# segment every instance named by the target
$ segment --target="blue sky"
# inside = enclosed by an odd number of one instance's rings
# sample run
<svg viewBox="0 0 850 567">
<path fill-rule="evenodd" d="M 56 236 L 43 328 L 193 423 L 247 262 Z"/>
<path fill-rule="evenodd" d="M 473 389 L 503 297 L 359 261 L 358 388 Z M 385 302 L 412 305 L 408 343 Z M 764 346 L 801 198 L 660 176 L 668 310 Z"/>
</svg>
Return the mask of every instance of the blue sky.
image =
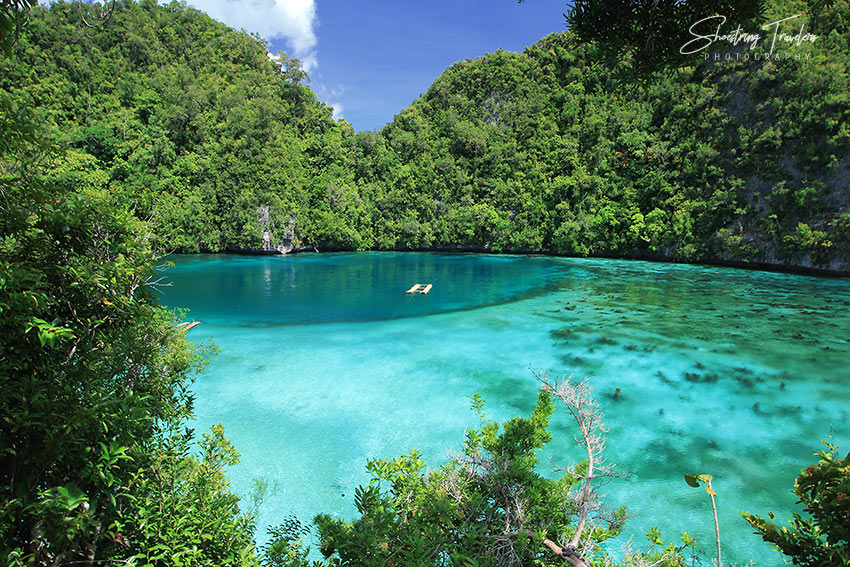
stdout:
<svg viewBox="0 0 850 567">
<path fill-rule="evenodd" d="M 527 0 L 520 5 L 514 0 L 433 0 L 427 2 L 356 0 L 187 0 L 190 4 L 231 26 L 258 33 L 270 42 L 272 51 L 281 50 L 304 61 L 314 90 L 320 99 L 333 106 L 337 115 L 351 122 L 357 131 L 379 129 L 425 91 L 437 76 L 454 62 L 502 49 L 519 52 L 547 34 L 565 29 L 563 13 L 566 9 L 566 0 Z"/>
</svg>

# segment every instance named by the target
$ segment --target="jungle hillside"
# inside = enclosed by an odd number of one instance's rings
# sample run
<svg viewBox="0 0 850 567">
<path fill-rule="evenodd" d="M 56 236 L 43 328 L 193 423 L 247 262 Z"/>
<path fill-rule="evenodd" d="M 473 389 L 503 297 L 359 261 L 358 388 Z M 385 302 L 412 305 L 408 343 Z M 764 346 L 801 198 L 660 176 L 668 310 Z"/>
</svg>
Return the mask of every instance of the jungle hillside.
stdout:
<svg viewBox="0 0 850 567">
<path fill-rule="evenodd" d="M 763 18 L 798 11 L 817 41 L 771 55 L 765 45 L 751 52 L 732 46 L 719 57 L 694 55 L 691 66 L 633 77 L 627 57 L 611 61 L 600 48 L 567 32 L 547 36 L 520 54 L 500 51 L 452 65 L 419 97 L 380 130 L 357 132 L 314 95 L 299 61 L 280 53 L 269 57 L 264 40 L 236 31 L 181 3 L 163 4 L 120 1 L 107 24 L 89 27 L 81 23 L 81 5 L 61 2 L 36 7 L 0 74 L 0 89 L 17 107 L 33 108 L 65 153 L 56 181 L 69 183 L 83 172 L 102 188 L 133 206 L 134 215 L 150 222 L 154 247 L 161 252 L 287 252 L 303 250 L 471 250 L 742 264 L 847 272 L 850 265 L 850 85 L 848 78 L 848 4 L 839 1 L 808 17 L 808 4 L 786 0 L 769 2 Z"/>
</svg>

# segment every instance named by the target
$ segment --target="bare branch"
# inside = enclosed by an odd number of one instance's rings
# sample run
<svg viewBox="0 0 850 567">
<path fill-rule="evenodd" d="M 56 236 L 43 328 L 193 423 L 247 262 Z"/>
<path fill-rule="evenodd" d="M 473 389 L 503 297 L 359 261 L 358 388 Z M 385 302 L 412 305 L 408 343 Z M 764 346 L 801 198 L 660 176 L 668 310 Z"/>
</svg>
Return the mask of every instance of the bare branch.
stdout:
<svg viewBox="0 0 850 567">
<path fill-rule="evenodd" d="M 86 27 L 92 28 L 105 24 L 111 17 L 115 8 L 115 0 L 110 0 L 102 5 L 93 3 L 87 5 L 87 7 L 82 8 L 81 15 L 81 19 Z M 92 19 L 90 20 L 86 17 L 86 13 L 89 8 L 93 9 L 94 13 Z"/>
<path fill-rule="evenodd" d="M 570 499 L 580 511 L 577 526 L 569 545 L 576 549 L 592 549 L 592 537 L 582 542 L 582 537 L 586 529 L 589 513 L 599 508 L 599 499 L 593 481 L 598 478 L 609 476 L 613 473 L 613 466 L 606 463 L 603 456 L 605 448 L 605 434 L 607 430 L 604 425 L 603 418 L 596 401 L 592 396 L 586 380 L 581 382 L 573 382 L 571 377 L 552 378 L 550 371 L 541 374 L 535 372 L 535 376 L 541 384 L 541 388 L 562 402 L 579 427 L 580 437 L 576 437 L 577 443 L 584 446 L 587 456 L 587 468 L 583 475 L 581 492 Z"/>
</svg>

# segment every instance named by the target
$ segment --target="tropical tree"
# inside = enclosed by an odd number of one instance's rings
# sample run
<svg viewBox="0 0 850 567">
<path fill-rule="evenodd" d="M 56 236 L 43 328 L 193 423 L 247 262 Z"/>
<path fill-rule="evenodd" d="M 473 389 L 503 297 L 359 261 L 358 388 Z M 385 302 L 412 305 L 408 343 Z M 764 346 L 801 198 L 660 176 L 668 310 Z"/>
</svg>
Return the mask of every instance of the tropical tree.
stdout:
<svg viewBox="0 0 850 567">
<path fill-rule="evenodd" d="M 210 565 L 253 561 L 252 518 L 241 513 L 221 469 L 238 458 L 218 428 L 203 441 L 200 459 L 189 454 L 194 436 L 185 428 L 192 411 L 191 377 L 202 365 L 204 352 L 189 344 L 176 323 L 180 316 L 157 306 L 154 292 L 157 282 L 150 226 L 136 216 L 91 154 L 75 149 L 60 151 L 49 140 L 47 129 L 31 110 L 0 89 L 3 127 L 0 137 L 0 407 L 0 562 L 6 565 L 50 565 L 109 561 Z"/>
</svg>

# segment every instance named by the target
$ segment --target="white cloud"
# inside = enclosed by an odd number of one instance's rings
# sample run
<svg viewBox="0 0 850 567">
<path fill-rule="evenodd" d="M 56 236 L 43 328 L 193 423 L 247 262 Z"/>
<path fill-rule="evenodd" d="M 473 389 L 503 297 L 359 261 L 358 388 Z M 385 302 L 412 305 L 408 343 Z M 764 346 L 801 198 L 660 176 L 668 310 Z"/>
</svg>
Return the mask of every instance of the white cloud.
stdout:
<svg viewBox="0 0 850 567">
<path fill-rule="evenodd" d="M 345 91 L 344 87 L 340 84 L 329 89 L 321 80 L 321 74 L 318 81 L 314 81 L 312 85 L 319 99 L 323 101 L 333 109 L 333 119 L 338 120 L 344 118 L 343 111 L 343 103 L 330 101 L 339 101 L 343 96 Z"/>
<path fill-rule="evenodd" d="M 304 55 L 296 55 L 301 61 L 303 70 L 309 73 L 318 66 L 318 60 L 315 52 L 314 51 Z"/>
<path fill-rule="evenodd" d="M 215 19 L 235 28 L 257 33 L 268 40 L 284 39 L 290 47 L 287 53 L 302 60 L 305 70 L 309 72 L 317 66 L 315 48 L 317 40 L 314 28 L 317 22 L 315 0 L 189 0 L 190 4 L 205 12 Z"/>
</svg>

